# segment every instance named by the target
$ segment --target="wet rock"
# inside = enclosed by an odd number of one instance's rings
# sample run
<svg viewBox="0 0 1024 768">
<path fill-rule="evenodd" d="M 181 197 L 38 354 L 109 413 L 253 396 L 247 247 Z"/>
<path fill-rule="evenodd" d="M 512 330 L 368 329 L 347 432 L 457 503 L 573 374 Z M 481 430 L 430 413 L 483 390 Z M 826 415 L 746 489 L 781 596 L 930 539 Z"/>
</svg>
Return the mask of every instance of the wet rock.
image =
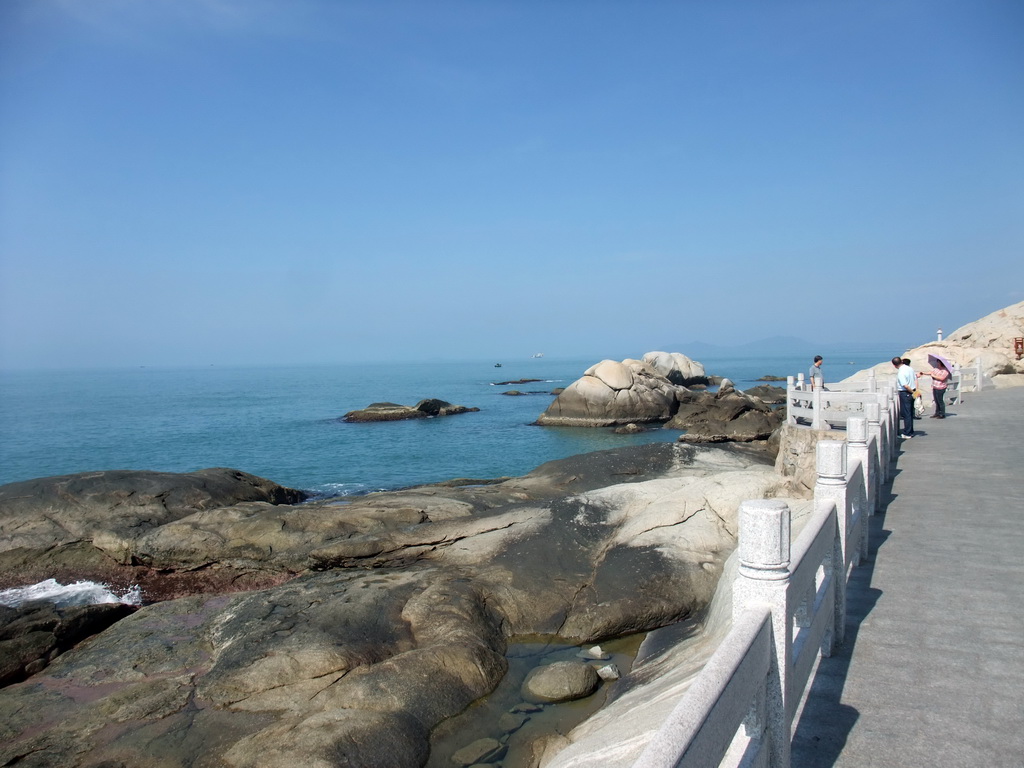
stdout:
<svg viewBox="0 0 1024 768">
<path fill-rule="evenodd" d="M 514 706 L 511 711 L 514 713 L 535 713 L 543 710 L 543 706 L 539 704 L 531 702 L 521 702 Z"/>
<path fill-rule="evenodd" d="M 606 660 L 611 658 L 598 644 L 589 648 L 583 649 L 577 653 L 577 657 L 592 660 Z"/>
<path fill-rule="evenodd" d="M 612 681 L 620 679 L 621 675 L 620 671 L 615 664 L 609 664 L 597 668 L 598 676 L 605 681 Z"/>
<path fill-rule="evenodd" d="M 541 702 L 558 702 L 574 700 L 588 696 L 594 692 L 601 680 L 593 667 L 585 663 L 572 661 L 561 661 L 534 669 L 527 677 L 523 684 L 523 695 L 529 700 Z"/>
<path fill-rule="evenodd" d="M 454 764 L 466 767 L 487 760 L 493 760 L 505 747 L 498 741 L 491 738 L 484 738 L 475 741 L 454 753 L 451 759 Z"/>
<path fill-rule="evenodd" d="M 48 601 L 35 601 L 16 607 L 0 606 L 0 686 L 11 684 L 43 670 L 52 660 L 84 639 L 101 631 L 134 611 L 134 607 L 119 603 L 81 606 L 59 607 Z"/>
<path fill-rule="evenodd" d="M 634 423 L 631 423 L 617 428 L 613 431 L 617 434 L 638 434 L 649 430 Z"/>
<path fill-rule="evenodd" d="M 760 399 L 735 390 L 731 382 L 724 379 L 717 393 L 684 391 L 680 393 L 677 412 L 665 426 L 674 429 L 686 430 L 687 434 L 681 437 L 683 441 L 715 442 L 725 440 L 743 442 L 768 439 L 781 424 L 785 415 L 782 410 L 774 410 Z"/>
<path fill-rule="evenodd" d="M 529 716 L 520 712 L 506 712 L 499 718 L 498 725 L 499 729 L 507 733 L 512 733 L 516 731 L 520 728 L 530 719 Z"/>
</svg>

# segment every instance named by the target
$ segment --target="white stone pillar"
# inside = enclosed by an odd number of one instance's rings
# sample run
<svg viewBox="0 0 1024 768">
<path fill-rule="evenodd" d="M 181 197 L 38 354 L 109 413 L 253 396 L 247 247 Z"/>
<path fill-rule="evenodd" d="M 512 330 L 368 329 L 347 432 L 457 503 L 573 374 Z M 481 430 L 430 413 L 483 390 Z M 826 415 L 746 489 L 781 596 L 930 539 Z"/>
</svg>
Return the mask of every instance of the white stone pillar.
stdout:
<svg viewBox="0 0 1024 768">
<path fill-rule="evenodd" d="M 791 744 L 791 723 L 787 713 L 789 693 L 787 685 L 792 665 L 792 647 L 793 631 L 789 613 L 788 597 L 791 532 L 791 514 L 787 504 L 779 499 L 745 500 L 739 509 L 739 570 L 734 586 L 733 619 L 752 606 L 757 604 L 769 606 L 772 616 L 774 655 L 770 666 L 764 705 L 765 731 L 768 741 L 769 765 L 788 768 L 790 764 Z"/>
<path fill-rule="evenodd" d="M 837 510 L 838 550 L 832 564 L 835 589 L 834 637 L 837 645 L 842 644 L 845 633 L 847 561 L 846 560 L 848 532 L 850 528 L 847 480 L 847 446 L 844 441 L 822 441 L 817 442 L 816 452 L 817 478 L 814 490 L 815 509 L 828 502 L 834 502 Z"/>
<path fill-rule="evenodd" d="M 825 430 L 830 429 L 830 425 L 822 419 L 822 391 L 819 387 L 812 392 L 812 404 L 813 412 L 811 428 L 817 430 Z"/>
<path fill-rule="evenodd" d="M 787 410 L 787 423 L 794 425 L 798 422 L 793 411 L 795 384 L 795 377 L 790 375 L 791 376 L 787 376 L 787 400 L 786 404 Z"/>
<path fill-rule="evenodd" d="M 887 384 L 884 389 L 885 393 L 885 401 L 886 419 L 888 423 L 888 432 L 890 439 L 887 445 L 888 451 L 887 461 L 891 461 L 895 452 L 895 440 L 894 435 L 899 431 L 899 401 L 894 384 Z"/>
<path fill-rule="evenodd" d="M 877 393 L 877 380 L 876 375 L 874 369 L 870 369 L 868 376 L 868 386 L 867 391 L 870 393 Z"/>
<path fill-rule="evenodd" d="M 887 454 L 880 417 L 881 407 L 878 402 L 867 403 L 865 408 L 869 441 L 874 442 L 873 465 L 872 469 L 875 474 L 872 484 L 874 495 L 869 500 L 871 505 L 869 514 L 874 514 L 880 506 L 881 496 L 881 487 L 887 478 L 888 463 Z"/>
<path fill-rule="evenodd" d="M 863 487 L 852 489 L 858 502 L 856 506 L 862 516 L 858 555 L 854 565 L 867 558 L 868 552 L 868 530 L 867 517 L 873 506 L 873 496 L 876 479 L 872 467 L 872 456 L 868 443 L 867 419 L 863 417 L 851 417 L 847 424 L 847 465 L 848 481 L 850 468 L 860 462 L 862 467 Z"/>
</svg>

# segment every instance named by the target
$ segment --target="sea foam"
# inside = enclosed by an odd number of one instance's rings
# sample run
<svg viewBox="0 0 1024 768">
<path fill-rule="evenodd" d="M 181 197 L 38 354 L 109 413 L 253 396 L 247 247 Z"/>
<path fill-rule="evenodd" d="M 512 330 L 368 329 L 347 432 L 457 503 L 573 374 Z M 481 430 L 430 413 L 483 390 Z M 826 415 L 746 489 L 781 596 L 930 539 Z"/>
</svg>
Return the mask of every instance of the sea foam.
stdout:
<svg viewBox="0 0 1024 768">
<path fill-rule="evenodd" d="M 141 591 L 138 586 L 131 587 L 119 595 L 106 585 L 89 581 L 78 581 L 64 586 L 52 578 L 32 585 L 12 588 L 0 591 L 0 605 L 16 608 L 27 602 L 42 600 L 49 601 L 60 607 L 81 606 L 111 603 L 121 603 L 138 606 L 142 604 Z"/>
</svg>

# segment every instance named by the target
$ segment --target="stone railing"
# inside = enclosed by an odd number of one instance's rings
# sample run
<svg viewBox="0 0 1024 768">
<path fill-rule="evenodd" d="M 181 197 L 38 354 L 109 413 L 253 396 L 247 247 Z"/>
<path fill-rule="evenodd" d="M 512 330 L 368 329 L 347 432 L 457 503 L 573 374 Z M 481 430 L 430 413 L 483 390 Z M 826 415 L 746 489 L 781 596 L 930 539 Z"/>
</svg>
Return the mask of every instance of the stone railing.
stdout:
<svg viewBox="0 0 1024 768">
<path fill-rule="evenodd" d="M 946 398 L 948 404 L 963 404 L 965 392 L 981 392 L 985 387 L 985 378 L 980 355 L 973 366 L 960 368 L 954 372 L 949 381 Z"/>
<path fill-rule="evenodd" d="M 872 371 L 863 382 L 846 382 L 842 384 L 826 384 L 825 389 L 807 390 L 802 374 L 787 379 L 787 424 L 809 426 L 817 431 L 843 427 L 851 416 L 865 416 L 869 418 L 868 405 L 877 405 L 881 414 L 895 413 L 898 408 L 894 403 L 896 397 L 894 384 L 888 381 L 878 382 Z M 895 428 L 895 416 L 891 422 Z"/>
<path fill-rule="evenodd" d="M 740 507 L 739 571 L 733 586 L 733 624 L 730 632 L 634 763 L 634 768 L 691 768 L 726 765 L 789 767 L 794 718 L 819 654 L 828 655 L 843 640 L 846 610 L 846 587 L 850 571 L 868 551 L 868 517 L 878 509 L 881 483 L 888 477 L 894 449 L 895 404 L 890 396 L 883 414 L 876 399 L 863 400 L 864 415 L 845 414 L 846 441 L 818 441 L 816 451 L 818 477 L 814 491 L 814 513 L 795 542 L 790 543 L 791 519 L 788 504 L 778 499 L 745 501 Z"/>
</svg>

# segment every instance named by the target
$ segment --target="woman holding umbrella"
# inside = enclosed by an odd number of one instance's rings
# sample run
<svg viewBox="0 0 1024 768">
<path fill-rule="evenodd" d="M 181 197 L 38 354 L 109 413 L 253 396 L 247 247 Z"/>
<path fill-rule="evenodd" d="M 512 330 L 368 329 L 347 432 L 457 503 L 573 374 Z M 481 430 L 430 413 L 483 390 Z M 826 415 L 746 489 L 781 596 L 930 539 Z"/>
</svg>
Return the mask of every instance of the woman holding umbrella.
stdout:
<svg viewBox="0 0 1024 768">
<path fill-rule="evenodd" d="M 932 389 L 935 406 L 935 412 L 930 418 L 945 419 L 945 395 L 952 369 L 952 365 L 948 359 L 936 354 L 928 354 L 928 361 L 932 368 L 930 372 L 921 372 L 919 376 L 930 376 L 932 380 Z"/>
</svg>

